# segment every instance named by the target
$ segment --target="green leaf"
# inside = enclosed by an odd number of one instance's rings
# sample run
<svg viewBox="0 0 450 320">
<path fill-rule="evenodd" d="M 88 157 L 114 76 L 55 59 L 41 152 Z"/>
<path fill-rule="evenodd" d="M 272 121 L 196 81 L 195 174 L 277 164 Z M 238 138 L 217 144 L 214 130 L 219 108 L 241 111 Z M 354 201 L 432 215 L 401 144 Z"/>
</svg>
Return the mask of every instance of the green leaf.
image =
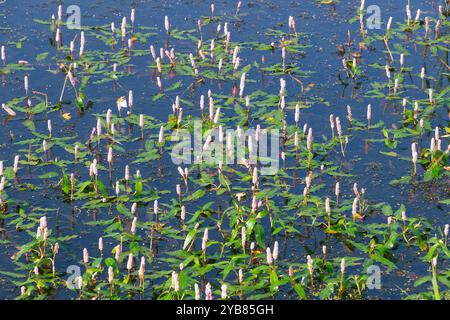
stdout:
<svg viewBox="0 0 450 320">
<path fill-rule="evenodd" d="M 382 207 L 382 213 L 386 216 L 392 216 L 393 214 L 393 210 L 391 206 L 387 204 Z"/>
<path fill-rule="evenodd" d="M 298 295 L 300 299 L 302 299 L 306 300 L 307 298 L 306 294 L 302 286 L 300 285 L 302 284 L 297 284 L 293 285 L 293 287 L 294 289 Z"/>
<path fill-rule="evenodd" d="M 61 184 L 63 193 L 66 193 L 64 194 L 69 195 L 71 191 L 71 186 L 69 178 L 67 175 L 63 175 Z"/>
<path fill-rule="evenodd" d="M 379 262 L 387 266 L 392 269 L 397 269 L 397 268 L 394 263 L 387 259 L 383 257 L 376 254 L 371 254 L 370 257 L 374 260 Z"/>
<path fill-rule="evenodd" d="M 184 242 L 183 249 L 184 250 L 186 250 L 195 237 L 197 233 L 197 230 L 195 229 L 189 232 Z"/>
<path fill-rule="evenodd" d="M 135 196 L 138 197 L 142 194 L 143 188 L 142 182 L 141 181 L 137 181 L 135 185 Z"/>
<path fill-rule="evenodd" d="M 264 230 L 263 226 L 259 223 L 257 223 L 254 228 L 255 236 L 257 242 L 259 246 L 259 247 L 264 248 L 265 246 L 265 241 Z"/>
<path fill-rule="evenodd" d="M 42 179 L 49 179 L 53 178 L 58 177 L 58 173 L 54 172 L 48 172 L 48 173 L 40 175 L 39 178 Z"/>
<path fill-rule="evenodd" d="M 270 275 L 270 288 L 272 292 L 278 291 L 278 285 L 279 281 L 278 276 L 275 270 L 271 270 Z"/>
<path fill-rule="evenodd" d="M 40 62 L 41 61 L 47 58 L 49 54 L 48 52 L 43 52 L 45 53 L 38 54 L 36 57 L 36 61 Z"/>
</svg>

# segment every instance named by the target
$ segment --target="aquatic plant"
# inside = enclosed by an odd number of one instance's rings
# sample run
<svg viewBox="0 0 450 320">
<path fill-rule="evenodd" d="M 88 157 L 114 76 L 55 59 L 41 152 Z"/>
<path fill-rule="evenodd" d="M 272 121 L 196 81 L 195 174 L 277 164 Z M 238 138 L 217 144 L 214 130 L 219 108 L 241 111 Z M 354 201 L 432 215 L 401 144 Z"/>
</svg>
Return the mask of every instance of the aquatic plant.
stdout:
<svg viewBox="0 0 450 320">
<path fill-rule="evenodd" d="M 380 291 L 369 270 L 379 270 L 382 283 L 399 297 L 413 299 L 448 299 L 450 295 L 448 228 L 443 207 L 448 204 L 449 155 L 447 42 L 448 36 L 447 6 L 429 9 L 424 19 L 419 8 L 413 20 L 409 4 L 405 16 L 391 17 L 382 31 L 369 30 L 364 23 L 365 2 L 361 0 L 334 57 L 337 74 L 331 75 L 342 93 L 340 101 L 334 87 L 326 88 L 328 77 L 309 70 L 304 60 L 320 51 L 302 17 L 291 14 L 274 27 L 263 25 L 257 34 L 240 36 L 238 29 L 249 20 L 250 8 L 242 1 L 229 11 L 211 5 L 207 14 L 189 22 L 189 29 L 182 29 L 179 20 L 166 15 L 156 26 L 146 27 L 138 8 L 131 8 L 130 17 L 98 25 L 84 25 L 78 30 L 67 29 L 59 5 L 57 17 L 33 21 L 51 37 L 46 49 L 31 62 L 11 63 L 13 57 L 23 54 L 18 45 L 2 44 L 0 72 L 8 88 L 15 77 L 20 89 L 2 100 L 3 119 L 0 170 L 0 222 L 4 252 L 14 252 L 7 266 L 2 264 L 0 273 L 17 294 L 6 296 L 21 299 L 71 298 L 76 299 L 161 299 L 165 300 L 260 299 L 360 299 L 391 296 Z M 254 163 L 250 156 L 257 153 L 269 130 L 278 131 L 277 171 L 265 175 L 264 166 L 274 156 L 266 153 Z M 339 5 L 339 1 L 312 1 L 320 8 Z M 199 150 L 189 162 L 178 149 Z M 55 91 L 40 82 L 46 79 L 59 89 Z M 181 139 L 187 136 L 197 139 L 197 145 Z M 408 198 L 426 198 L 410 202 Z"/>
</svg>

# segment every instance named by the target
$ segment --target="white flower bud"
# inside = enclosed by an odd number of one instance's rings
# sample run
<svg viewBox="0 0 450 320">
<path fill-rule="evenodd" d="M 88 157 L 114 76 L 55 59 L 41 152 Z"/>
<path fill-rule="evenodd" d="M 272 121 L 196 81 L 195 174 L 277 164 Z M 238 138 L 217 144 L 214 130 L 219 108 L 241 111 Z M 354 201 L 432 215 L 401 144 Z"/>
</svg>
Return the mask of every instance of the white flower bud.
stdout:
<svg viewBox="0 0 450 320">
<path fill-rule="evenodd" d="M 134 257 L 132 253 L 130 253 L 128 257 L 127 266 L 127 270 L 129 271 L 133 268 L 134 262 Z"/>
<path fill-rule="evenodd" d="M 114 271 L 112 266 L 111 265 L 108 269 L 108 280 L 109 284 L 113 284 L 112 283 L 114 279 Z"/>
<path fill-rule="evenodd" d="M 169 33 L 170 25 L 169 19 L 168 16 L 165 16 L 165 27 L 166 33 Z"/>
<path fill-rule="evenodd" d="M 101 236 L 98 241 L 98 248 L 101 253 L 103 250 L 103 239 Z"/>
<path fill-rule="evenodd" d="M 89 260 L 89 256 L 88 251 L 85 247 L 83 250 L 83 262 L 86 264 L 88 264 Z"/>
</svg>

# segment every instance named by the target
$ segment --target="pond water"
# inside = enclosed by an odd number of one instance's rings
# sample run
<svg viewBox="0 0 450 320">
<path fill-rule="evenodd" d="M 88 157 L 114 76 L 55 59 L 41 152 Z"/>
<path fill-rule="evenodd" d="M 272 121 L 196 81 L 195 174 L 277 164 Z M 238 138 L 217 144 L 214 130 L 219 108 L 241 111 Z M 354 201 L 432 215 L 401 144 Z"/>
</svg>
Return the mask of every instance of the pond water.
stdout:
<svg viewBox="0 0 450 320">
<path fill-rule="evenodd" d="M 194 299 L 196 283 L 203 299 L 210 282 L 214 298 L 220 298 L 222 284 L 227 284 L 230 299 L 390 299 L 450 297 L 449 252 L 444 228 L 449 222 L 449 179 L 448 154 L 449 118 L 448 5 L 443 1 L 365 1 L 363 32 L 360 25 L 360 1 L 241 1 L 215 1 L 213 15 L 210 1 L 62 1 L 62 22 L 58 21 L 57 1 L 1 1 L 0 6 L 0 46 L 5 46 L 5 58 L 0 67 L 0 102 L 13 110 L 15 117 L 0 109 L 0 159 L 4 165 L 0 228 L 0 297 L 30 299 Z M 203 123 L 204 144 L 210 128 L 279 130 L 281 142 L 278 151 L 279 168 L 274 175 L 263 175 L 261 163 L 255 183 L 254 165 L 226 164 L 218 171 L 219 163 L 176 164 L 172 152 L 183 129 L 193 136 L 194 121 Z M 49 239 L 36 238 L 36 230 L 45 215 Z M 268 265 L 265 251 L 279 244 L 277 260 Z M 80 29 L 66 25 L 80 9 Z M 340 119 L 342 130 L 330 129 L 330 115 Z M 126 36 L 121 42 L 121 18 L 127 17 Z M 413 165 L 411 146 L 414 142 L 419 154 L 417 164 Z M 129 107 L 117 112 L 118 98 L 125 98 Z M 149 46 L 153 46 L 162 64 L 160 73 Z M 144 277 L 140 280 L 139 269 L 142 256 L 146 260 Z M 98 175 L 89 176 L 94 158 L 98 164 Z M 202 247 L 205 227 L 210 231 L 205 251 Z M 113 133 L 107 121 L 108 108 L 112 110 Z M 82 31 L 85 39 L 84 54 L 79 54 Z M 115 273 L 112 286 L 108 281 L 108 267 Z M 187 178 L 180 175 L 178 167 L 190 169 Z M 330 222 L 325 205 L 327 196 L 331 203 Z M 405 8 L 409 2 L 412 14 L 409 24 Z M 85 247 L 90 256 L 87 264 L 82 261 Z M 170 20 L 169 34 L 165 29 L 165 15 Z M 17 174 L 13 168 L 16 154 L 19 158 Z M 98 250 L 99 236 L 103 239 L 103 253 Z M 134 31 L 129 15 L 135 9 Z M 125 166 L 129 165 L 130 179 L 125 179 Z M 280 93 L 280 79 L 285 80 L 285 90 Z M 289 26 L 289 16 L 294 17 L 295 29 Z M 159 143 L 161 125 L 164 129 L 163 143 Z M 341 189 L 338 197 L 334 194 L 337 181 Z M 186 221 L 181 220 L 182 205 L 186 211 Z M 115 260 L 116 248 L 121 244 L 121 254 Z M 197 75 L 188 54 L 193 53 Z M 370 126 L 367 119 L 368 104 L 371 108 Z M 246 228 L 245 247 L 240 233 Z M 171 285 L 178 276 L 180 289 Z M 314 140 L 308 147 L 309 128 Z M 200 108 L 201 95 L 205 99 L 203 112 Z M 296 105 L 301 117 L 296 125 Z M 128 94 L 133 93 L 132 112 Z M 115 22 L 115 36 L 111 31 L 111 22 Z M 60 251 L 51 254 L 57 242 Z M 71 283 L 79 275 L 84 281 Z M 342 258 L 347 266 L 342 275 Z M 209 94 L 215 106 L 211 112 Z M 210 53 L 214 38 L 214 58 Z M 71 173 L 76 178 L 71 188 Z M 111 147 L 112 162 L 107 159 Z M 102 133 L 98 135 L 98 118 Z"/>
</svg>

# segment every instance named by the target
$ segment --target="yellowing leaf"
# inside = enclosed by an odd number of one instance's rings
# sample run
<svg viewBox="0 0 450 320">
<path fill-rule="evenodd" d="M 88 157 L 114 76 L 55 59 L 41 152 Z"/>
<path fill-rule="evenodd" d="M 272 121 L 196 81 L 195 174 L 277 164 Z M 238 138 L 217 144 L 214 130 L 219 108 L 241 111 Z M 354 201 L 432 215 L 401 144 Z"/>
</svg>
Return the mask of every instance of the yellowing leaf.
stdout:
<svg viewBox="0 0 450 320">
<path fill-rule="evenodd" d="M 340 233 L 338 231 L 328 228 L 325 230 L 325 233 L 330 234 L 335 234 Z"/>
<path fill-rule="evenodd" d="M 70 120 L 71 118 L 71 114 L 69 113 L 63 113 L 62 116 L 64 120 Z"/>
<path fill-rule="evenodd" d="M 315 85 L 314 83 L 309 83 L 306 88 L 305 91 L 309 91 L 316 86 Z"/>
</svg>

